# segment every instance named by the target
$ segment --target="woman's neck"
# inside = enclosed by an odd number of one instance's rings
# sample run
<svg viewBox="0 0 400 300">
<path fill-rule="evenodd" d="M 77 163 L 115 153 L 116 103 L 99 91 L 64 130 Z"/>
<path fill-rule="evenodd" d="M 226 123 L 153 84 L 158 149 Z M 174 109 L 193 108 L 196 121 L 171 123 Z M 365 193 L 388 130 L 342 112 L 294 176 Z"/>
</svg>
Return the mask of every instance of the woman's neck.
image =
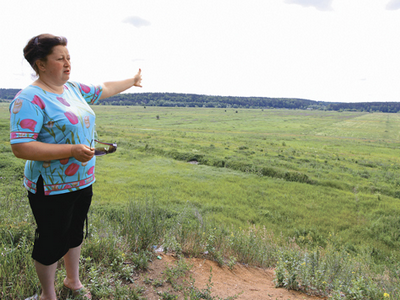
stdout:
<svg viewBox="0 0 400 300">
<path fill-rule="evenodd" d="M 59 86 L 46 82 L 48 81 L 40 77 L 32 84 L 38 86 L 44 90 L 48 92 L 54 93 L 57 94 L 62 94 L 64 91 L 64 85 Z"/>
</svg>

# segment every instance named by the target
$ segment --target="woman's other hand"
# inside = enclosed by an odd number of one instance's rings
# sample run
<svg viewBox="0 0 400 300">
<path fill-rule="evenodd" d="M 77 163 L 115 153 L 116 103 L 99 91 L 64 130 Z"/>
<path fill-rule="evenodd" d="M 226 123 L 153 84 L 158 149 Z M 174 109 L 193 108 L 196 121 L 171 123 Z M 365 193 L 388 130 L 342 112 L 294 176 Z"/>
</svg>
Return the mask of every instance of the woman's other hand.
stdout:
<svg viewBox="0 0 400 300">
<path fill-rule="evenodd" d="M 133 81 L 134 79 L 134 82 L 133 86 L 142 87 L 141 84 L 142 78 L 141 73 L 141 69 L 139 69 L 138 73 L 134 76 Z"/>
<path fill-rule="evenodd" d="M 75 144 L 71 149 L 71 153 L 74 158 L 81 162 L 86 162 L 92 159 L 94 155 L 95 152 L 94 149 L 82 144 Z"/>
</svg>

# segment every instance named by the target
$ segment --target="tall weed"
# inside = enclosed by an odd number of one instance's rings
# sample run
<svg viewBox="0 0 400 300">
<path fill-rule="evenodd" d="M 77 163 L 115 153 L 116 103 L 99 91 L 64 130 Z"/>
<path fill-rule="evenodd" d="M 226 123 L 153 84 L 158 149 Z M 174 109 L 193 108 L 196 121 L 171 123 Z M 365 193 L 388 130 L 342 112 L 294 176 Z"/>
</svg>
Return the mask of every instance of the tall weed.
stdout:
<svg viewBox="0 0 400 300">
<path fill-rule="evenodd" d="M 133 201 L 129 202 L 122 222 L 121 234 L 126 237 L 129 244 L 133 252 L 146 251 L 152 250 L 154 245 L 157 245 L 165 233 L 165 226 L 167 218 L 165 212 L 157 203 L 155 199 L 151 201 L 143 201 L 145 202 Z"/>
</svg>

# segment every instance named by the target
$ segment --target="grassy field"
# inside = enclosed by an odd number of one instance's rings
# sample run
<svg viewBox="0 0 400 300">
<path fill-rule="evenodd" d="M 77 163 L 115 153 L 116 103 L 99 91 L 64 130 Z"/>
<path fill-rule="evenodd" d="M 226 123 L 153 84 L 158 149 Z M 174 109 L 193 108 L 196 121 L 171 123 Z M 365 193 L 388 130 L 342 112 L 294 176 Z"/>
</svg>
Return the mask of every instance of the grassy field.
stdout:
<svg viewBox="0 0 400 300">
<path fill-rule="evenodd" d="M 263 225 L 280 234 L 323 244 L 329 234 L 335 233 L 352 249 L 359 246 L 371 247 L 371 251 L 397 250 L 400 245 L 399 224 L 399 160 L 398 156 L 400 116 L 396 114 L 286 110 L 235 110 L 195 108 L 122 107 L 95 106 L 98 134 L 103 141 L 116 141 L 120 147 L 115 155 L 98 158 L 95 202 L 105 204 L 121 203 L 133 198 L 141 199 L 146 198 L 156 199 L 170 208 L 189 202 L 196 206 L 200 212 L 218 223 L 244 227 L 250 224 Z M 196 160 L 199 164 L 188 164 Z"/>
<path fill-rule="evenodd" d="M 351 248 L 365 246 L 377 251 L 399 250 L 400 243 L 399 170 L 400 162 L 398 158 L 400 118 L 398 114 L 285 110 L 252 110 L 188 108 L 95 106 L 97 130 L 100 140 L 117 142 L 119 147 L 116 154 L 98 158 L 96 170 L 97 181 L 94 187 L 96 204 L 117 205 L 135 199 L 153 199 L 171 209 L 181 206 L 188 202 L 195 206 L 203 215 L 219 224 L 243 227 L 253 224 L 264 226 L 278 234 L 302 239 L 323 245 L 328 235 L 334 233 Z M 6 104 L 2 104 L 0 114 L 2 120 L 1 159 L 21 168 L 22 162 L 13 157 L 8 144 L 8 113 Z M 198 164 L 188 163 L 195 160 Z"/>
<path fill-rule="evenodd" d="M 317 245 L 328 249 L 333 244 L 350 254 L 369 255 L 379 264 L 388 264 L 389 258 L 394 262 L 400 257 L 399 156 L 399 142 L 400 114 L 309 111 L 297 110 L 271 110 L 187 108 L 93 106 L 97 116 L 96 125 L 100 141 L 118 143 L 118 152 L 97 159 L 93 210 L 110 211 L 122 214 L 131 202 L 146 203 L 162 209 L 167 216 L 179 215 L 183 208 L 190 206 L 211 228 L 229 228 L 233 231 L 240 231 L 246 228 L 264 228 L 283 244 L 294 243 L 304 248 L 313 249 Z M 23 199 L 24 192 L 20 185 L 24 161 L 14 158 L 10 150 L 9 141 L 8 107 L 0 102 L 0 199 Z M 25 219 L 32 221 L 28 214 Z"/>
</svg>

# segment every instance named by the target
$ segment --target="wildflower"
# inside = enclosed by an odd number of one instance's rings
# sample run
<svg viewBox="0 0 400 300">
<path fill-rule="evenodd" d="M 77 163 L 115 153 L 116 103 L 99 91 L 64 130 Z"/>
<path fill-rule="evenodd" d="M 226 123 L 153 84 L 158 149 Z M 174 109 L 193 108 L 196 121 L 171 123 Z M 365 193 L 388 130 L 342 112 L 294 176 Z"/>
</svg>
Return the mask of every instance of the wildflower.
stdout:
<svg viewBox="0 0 400 300">
<path fill-rule="evenodd" d="M 384 298 L 390 298 L 390 295 L 388 293 L 384 293 L 383 297 L 384 295 Z"/>
</svg>

